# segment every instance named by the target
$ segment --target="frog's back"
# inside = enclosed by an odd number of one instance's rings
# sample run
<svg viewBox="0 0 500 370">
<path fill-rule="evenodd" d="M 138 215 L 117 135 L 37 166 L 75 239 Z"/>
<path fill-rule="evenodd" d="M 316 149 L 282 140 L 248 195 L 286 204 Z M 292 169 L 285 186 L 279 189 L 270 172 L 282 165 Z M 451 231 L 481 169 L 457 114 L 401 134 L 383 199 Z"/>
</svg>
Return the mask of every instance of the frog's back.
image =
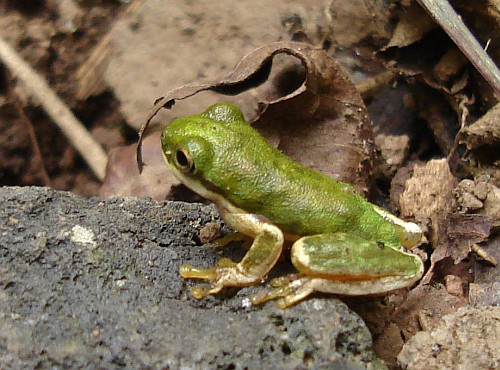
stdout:
<svg viewBox="0 0 500 370">
<path fill-rule="evenodd" d="M 352 185 L 338 181 L 295 162 L 271 146 L 260 136 L 244 135 L 245 140 L 232 140 L 236 147 L 225 149 L 230 153 L 239 153 L 239 157 L 227 158 L 225 170 L 226 174 L 225 184 L 231 184 L 231 187 L 224 196 L 234 205 L 248 212 L 264 216 L 287 233 L 298 235 L 311 235 L 332 232 L 352 232 L 368 238 L 390 240 L 396 235 L 394 228 L 382 220 L 380 215 L 374 211 L 371 205 L 355 191 Z"/>
<path fill-rule="evenodd" d="M 348 184 L 336 181 L 322 174 L 295 162 L 273 147 L 254 129 L 245 122 L 241 113 L 236 107 L 222 104 L 213 106 L 202 115 L 183 118 L 172 122 L 164 131 L 164 151 L 166 146 L 190 147 L 194 165 L 192 172 L 185 174 L 207 190 L 207 198 L 212 193 L 217 195 L 212 201 L 223 199 L 234 206 L 247 212 L 263 216 L 287 233 L 301 236 L 335 232 L 349 232 L 374 240 L 392 240 L 395 234 L 394 228 L 382 220 L 380 215 Z"/>
</svg>

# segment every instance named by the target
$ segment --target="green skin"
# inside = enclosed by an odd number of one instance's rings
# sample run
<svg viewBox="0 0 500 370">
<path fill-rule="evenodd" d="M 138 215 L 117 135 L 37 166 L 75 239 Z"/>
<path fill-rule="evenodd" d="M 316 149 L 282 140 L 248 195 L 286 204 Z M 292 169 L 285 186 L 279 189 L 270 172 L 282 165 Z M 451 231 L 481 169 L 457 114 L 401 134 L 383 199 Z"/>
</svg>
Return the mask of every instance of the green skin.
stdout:
<svg viewBox="0 0 500 370">
<path fill-rule="evenodd" d="M 253 238 L 253 244 L 241 262 L 235 263 L 223 258 L 215 268 L 201 269 L 187 265 L 181 265 L 180 276 L 208 280 L 210 285 L 194 287 L 193 295 L 198 298 L 217 293 L 225 286 L 249 286 L 260 282 L 274 265 L 282 251 L 285 239 L 294 242 L 290 250 L 292 262 L 299 273 L 272 280 L 272 289 L 257 294 L 251 298 L 254 305 L 274 298 L 280 307 L 287 307 L 315 291 L 346 295 L 363 295 L 384 293 L 414 284 L 423 274 L 422 261 L 416 256 L 405 251 L 401 246 L 412 247 L 420 242 L 421 232 L 417 225 L 403 221 L 384 210 L 366 201 L 348 184 L 337 181 L 295 162 L 270 145 L 247 123 L 238 107 L 227 103 L 219 103 L 209 107 L 203 114 L 176 119 L 163 130 L 162 149 L 165 160 L 176 176 L 188 187 L 216 204 L 225 222 L 238 231 Z"/>
</svg>

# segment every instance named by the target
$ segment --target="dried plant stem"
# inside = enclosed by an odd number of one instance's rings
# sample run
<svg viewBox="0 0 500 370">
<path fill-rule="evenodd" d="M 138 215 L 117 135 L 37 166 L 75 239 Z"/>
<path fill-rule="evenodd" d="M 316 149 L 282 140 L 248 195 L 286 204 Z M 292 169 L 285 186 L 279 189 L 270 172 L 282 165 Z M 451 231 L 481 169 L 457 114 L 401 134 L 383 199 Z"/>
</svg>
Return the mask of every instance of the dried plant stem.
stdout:
<svg viewBox="0 0 500 370">
<path fill-rule="evenodd" d="M 39 175 L 45 186 L 51 186 L 51 181 L 47 173 L 44 163 L 40 148 L 37 141 L 35 132 L 31 122 L 25 113 L 20 103 L 16 96 L 14 104 L 19 115 L 27 131 L 31 141 L 32 145 L 33 162 L 38 171 Z"/>
<path fill-rule="evenodd" d="M 71 144 L 80 154 L 89 166 L 97 178 L 102 181 L 104 179 L 107 160 L 107 155 L 103 149 L 92 137 L 81 122 L 75 117 L 71 111 L 50 87 L 45 79 L 31 68 L 4 39 L 0 36 L 0 60 L 10 71 L 12 75 L 22 82 L 22 83 L 41 105 L 45 111 L 61 130 L 68 139 Z"/>
<path fill-rule="evenodd" d="M 481 247 L 478 245 L 474 243 L 471 247 L 471 250 L 475 253 L 481 258 L 495 266 L 497 265 L 497 260 L 485 250 Z"/>
<path fill-rule="evenodd" d="M 38 171 L 38 175 L 42 181 L 44 186 L 51 186 L 51 181 L 46 170 L 45 166 L 34 128 L 30 120 L 24 111 L 23 107 L 21 105 L 19 97 L 17 96 L 13 87 L 14 83 L 9 73 L 7 79 L 6 89 L 8 97 L 12 100 L 15 108 L 30 138 L 32 146 L 32 155 L 33 157 L 31 162 L 33 166 Z"/>
<path fill-rule="evenodd" d="M 417 0 L 420 4 L 436 21 L 450 37 L 483 77 L 491 86 L 497 95 L 500 95 L 500 71 L 494 62 L 484 50 L 466 26 L 460 17 L 451 6 L 447 0 Z"/>
<path fill-rule="evenodd" d="M 388 84 L 396 78 L 397 76 L 392 70 L 387 70 L 375 76 L 367 78 L 358 84 L 356 84 L 356 88 L 362 96 L 364 100 L 366 99 L 374 94 L 377 90 L 383 86 Z"/>
</svg>

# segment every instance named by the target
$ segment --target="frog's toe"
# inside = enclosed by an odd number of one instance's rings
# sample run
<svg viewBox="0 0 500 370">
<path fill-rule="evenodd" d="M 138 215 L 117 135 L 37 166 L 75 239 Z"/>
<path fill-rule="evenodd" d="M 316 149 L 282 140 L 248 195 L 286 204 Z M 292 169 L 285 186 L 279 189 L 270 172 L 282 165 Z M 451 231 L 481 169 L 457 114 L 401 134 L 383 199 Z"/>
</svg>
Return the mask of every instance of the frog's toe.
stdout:
<svg viewBox="0 0 500 370">
<path fill-rule="evenodd" d="M 298 302 L 314 292 L 314 285 L 313 280 L 305 277 L 301 278 L 297 278 L 293 275 L 274 279 L 270 284 L 274 287 L 269 290 L 264 290 L 257 293 L 251 297 L 251 302 L 256 305 L 271 300 L 275 300 L 276 305 L 281 308 L 286 308 Z"/>
<path fill-rule="evenodd" d="M 212 286 L 203 286 L 199 285 L 192 288 L 191 289 L 191 293 L 193 297 L 197 299 L 201 299 L 210 295 L 213 295 L 219 292 L 222 288 L 223 287 L 218 285 Z"/>
<path fill-rule="evenodd" d="M 234 262 L 227 258 L 221 258 L 216 266 L 207 269 L 195 267 L 191 265 L 185 264 L 181 265 L 179 271 L 181 277 L 207 280 L 210 282 L 206 285 L 202 285 L 196 286 L 191 289 L 192 294 L 196 299 L 201 299 L 207 296 L 217 294 L 226 286 L 240 286 L 251 285 L 249 284 L 238 284 L 241 282 L 245 283 L 248 277 L 239 273 L 236 267 L 237 263 Z"/>
<path fill-rule="evenodd" d="M 256 305 L 261 304 L 267 301 L 273 300 L 283 296 L 286 295 L 286 288 L 276 288 L 272 289 L 264 289 L 251 296 L 250 299 L 253 305 Z"/>
<path fill-rule="evenodd" d="M 281 288 L 285 287 L 289 285 L 294 281 L 299 279 L 299 276 L 296 274 L 290 274 L 283 276 L 274 278 L 270 281 L 270 285 L 274 288 Z"/>
<path fill-rule="evenodd" d="M 236 263 L 227 258 L 223 258 L 219 260 L 218 265 L 208 269 L 200 268 L 187 264 L 183 264 L 180 266 L 179 273 L 181 277 L 186 278 L 203 279 L 213 281 L 217 280 L 222 270 L 233 267 L 238 263 Z"/>
<path fill-rule="evenodd" d="M 200 268 L 187 264 L 182 264 L 179 270 L 179 274 L 184 278 L 190 278 L 201 279 L 214 280 L 217 278 L 216 267 L 211 268 L 207 269 Z"/>
</svg>

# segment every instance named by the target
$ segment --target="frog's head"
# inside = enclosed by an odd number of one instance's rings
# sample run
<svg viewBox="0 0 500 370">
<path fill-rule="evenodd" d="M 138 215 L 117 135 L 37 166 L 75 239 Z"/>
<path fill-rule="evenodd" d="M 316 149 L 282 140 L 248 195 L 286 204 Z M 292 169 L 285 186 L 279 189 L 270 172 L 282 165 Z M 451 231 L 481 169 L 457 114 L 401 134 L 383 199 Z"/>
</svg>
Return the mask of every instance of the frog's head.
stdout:
<svg viewBox="0 0 500 370">
<path fill-rule="evenodd" d="M 242 123 L 246 124 L 239 108 L 231 104 L 225 103 L 219 103 L 210 107 L 201 114 L 176 119 L 164 128 L 161 139 L 163 157 L 176 177 L 187 186 L 202 196 L 215 201 L 217 196 L 213 194 L 215 184 L 211 180 L 214 176 L 221 177 L 217 174 L 223 169 L 230 151 L 228 147 L 235 139 L 235 131 L 230 127 Z"/>
</svg>

